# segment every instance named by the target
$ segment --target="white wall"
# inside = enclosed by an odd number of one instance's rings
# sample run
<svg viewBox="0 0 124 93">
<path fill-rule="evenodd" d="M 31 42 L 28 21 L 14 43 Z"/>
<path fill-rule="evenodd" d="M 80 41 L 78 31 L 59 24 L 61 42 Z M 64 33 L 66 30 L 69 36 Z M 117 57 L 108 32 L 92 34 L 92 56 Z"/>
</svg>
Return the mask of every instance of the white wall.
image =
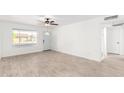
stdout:
<svg viewBox="0 0 124 93">
<path fill-rule="evenodd" d="M 43 41 L 42 43 L 43 38 L 42 29 L 40 27 L 29 25 L 21 24 L 17 23 L 9 22 L 0 21 L 0 32 L 2 37 L 1 38 L 3 39 L 0 39 L 0 42 L 2 42 L 2 47 L 0 49 L 2 49 L 1 56 L 4 57 L 10 56 L 23 54 L 35 52 L 44 50 L 43 49 Z M 35 45 L 28 45 L 18 46 L 14 46 L 12 43 L 12 29 L 14 28 L 21 29 L 36 30 L 38 33 L 38 43 Z"/>
<path fill-rule="evenodd" d="M 90 20 L 86 21 L 83 21 L 78 23 L 67 25 L 60 27 L 59 27 L 52 32 L 52 46 L 51 44 L 52 49 L 58 51 L 66 53 L 73 55 L 74 55 L 87 58 L 93 60 L 100 61 L 101 59 L 102 54 L 101 53 L 101 30 L 102 32 L 101 23 L 103 22 L 103 18 L 97 18 L 95 19 Z"/>
</svg>

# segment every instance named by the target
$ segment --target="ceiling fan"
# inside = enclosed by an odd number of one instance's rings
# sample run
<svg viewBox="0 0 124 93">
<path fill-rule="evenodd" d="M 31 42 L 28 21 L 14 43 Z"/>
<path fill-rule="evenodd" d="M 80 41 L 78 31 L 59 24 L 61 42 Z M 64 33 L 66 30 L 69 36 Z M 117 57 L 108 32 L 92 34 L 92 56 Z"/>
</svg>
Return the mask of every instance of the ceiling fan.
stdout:
<svg viewBox="0 0 124 93">
<path fill-rule="evenodd" d="M 57 26 L 59 24 L 55 23 L 55 21 L 49 18 L 46 18 L 44 22 L 46 24 L 52 25 L 56 25 Z"/>
<path fill-rule="evenodd" d="M 45 26 L 49 26 L 54 25 L 55 26 L 60 25 L 56 23 L 55 18 L 51 17 L 43 16 L 45 17 L 41 17 L 40 20 Z"/>
</svg>

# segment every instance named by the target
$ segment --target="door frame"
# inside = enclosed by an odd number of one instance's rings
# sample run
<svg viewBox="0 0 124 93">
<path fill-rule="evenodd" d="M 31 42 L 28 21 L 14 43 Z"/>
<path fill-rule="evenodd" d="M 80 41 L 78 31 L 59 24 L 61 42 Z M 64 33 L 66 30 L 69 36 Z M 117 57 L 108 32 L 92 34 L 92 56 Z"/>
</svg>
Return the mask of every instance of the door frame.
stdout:
<svg viewBox="0 0 124 93">
<path fill-rule="evenodd" d="M 101 60 L 105 59 L 107 57 L 107 28 L 108 28 L 108 26 L 102 26 L 102 31 L 101 31 Z M 120 48 L 121 48 L 121 40 L 120 40 Z M 121 55 L 121 51 L 119 51 L 119 54 Z M 120 31 L 120 32 L 122 32 Z M 121 34 L 121 33 L 120 34 Z"/>
<path fill-rule="evenodd" d="M 107 27 L 105 26 L 102 27 L 101 36 L 101 60 L 105 59 L 107 56 L 107 44 L 106 46 L 107 42 L 107 38 L 106 40 L 107 32 Z"/>
</svg>

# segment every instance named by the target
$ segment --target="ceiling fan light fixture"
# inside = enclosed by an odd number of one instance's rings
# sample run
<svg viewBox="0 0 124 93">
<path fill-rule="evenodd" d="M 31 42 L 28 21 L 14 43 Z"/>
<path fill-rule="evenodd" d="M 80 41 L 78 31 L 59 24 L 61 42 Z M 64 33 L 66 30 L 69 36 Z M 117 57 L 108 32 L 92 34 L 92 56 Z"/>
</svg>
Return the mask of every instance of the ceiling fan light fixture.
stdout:
<svg viewBox="0 0 124 93">
<path fill-rule="evenodd" d="M 59 24 L 57 24 L 54 16 L 50 15 L 44 15 L 46 16 L 41 16 L 39 19 L 41 23 L 42 21 L 42 25 L 43 23 L 45 27 L 52 26 L 57 26 Z"/>
<path fill-rule="evenodd" d="M 45 28 L 46 27 L 50 26 L 50 24 L 45 24 Z"/>
</svg>

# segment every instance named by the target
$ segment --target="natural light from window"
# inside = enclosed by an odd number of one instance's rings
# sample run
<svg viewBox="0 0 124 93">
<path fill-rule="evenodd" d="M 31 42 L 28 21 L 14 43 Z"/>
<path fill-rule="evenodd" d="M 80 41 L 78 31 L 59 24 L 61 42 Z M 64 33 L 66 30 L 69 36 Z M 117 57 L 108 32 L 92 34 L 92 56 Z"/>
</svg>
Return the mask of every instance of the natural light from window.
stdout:
<svg viewBox="0 0 124 93">
<path fill-rule="evenodd" d="M 12 35 L 13 43 L 14 45 L 18 45 L 31 44 L 36 44 L 37 42 L 37 32 L 36 31 L 32 31 L 20 30 L 13 30 Z"/>
</svg>

